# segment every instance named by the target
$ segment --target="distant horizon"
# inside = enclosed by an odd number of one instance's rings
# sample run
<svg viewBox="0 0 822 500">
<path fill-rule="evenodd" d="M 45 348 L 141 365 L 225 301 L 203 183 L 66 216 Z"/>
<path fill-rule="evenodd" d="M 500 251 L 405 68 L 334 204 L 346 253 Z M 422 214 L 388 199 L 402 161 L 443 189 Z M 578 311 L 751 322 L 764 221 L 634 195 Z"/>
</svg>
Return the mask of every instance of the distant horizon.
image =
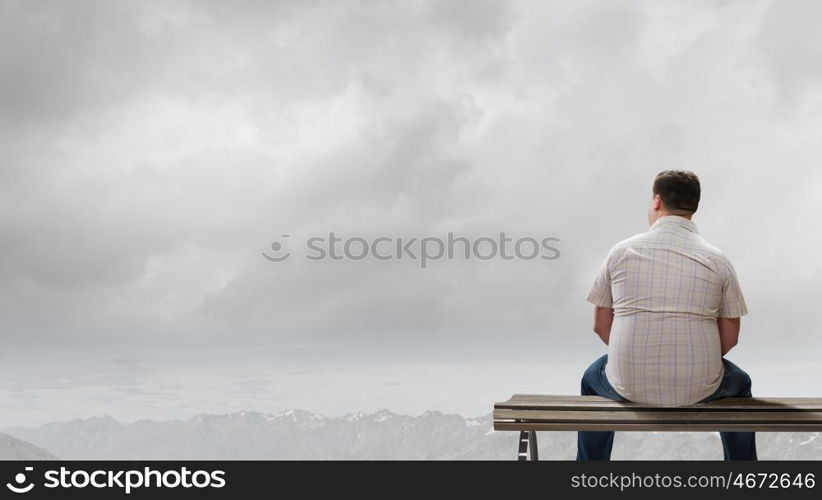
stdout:
<svg viewBox="0 0 822 500">
<path fill-rule="evenodd" d="M 70 419 L 49 421 L 39 425 L 20 425 L 0 427 L 0 433 L 13 429 L 31 429 L 38 428 L 52 424 L 63 424 L 75 421 L 86 421 L 98 419 L 109 419 L 124 425 L 130 425 L 142 421 L 159 422 L 186 422 L 201 416 L 225 417 L 234 415 L 255 414 L 274 417 L 289 416 L 291 412 L 301 412 L 328 419 L 344 419 L 351 416 L 372 416 L 386 412 L 398 417 L 418 418 L 430 414 L 438 414 L 446 416 L 458 416 L 467 421 L 476 421 L 492 417 L 491 412 L 484 415 L 467 416 L 457 413 L 443 412 L 436 410 L 427 410 L 415 415 L 395 412 L 388 409 L 382 409 L 369 412 L 357 411 L 339 415 L 329 415 L 316 413 L 306 409 L 291 409 L 274 413 L 262 412 L 254 410 L 241 410 L 225 413 L 205 413 L 193 414 L 186 418 L 151 419 L 141 418 L 130 421 L 121 420 L 109 415 L 94 415 L 86 417 L 77 417 Z"/>
<path fill-rule="evenodd" d="M 459 382 L 461 387 L 472 388 L 470 392 L 442 395 L 450 401 L 439 406 L 431 400 L 439 398 L 436 394 L 426 398 L 408 398 L 416 387 L 409 382 L 385 386 L 384 390 L 370 394 L 370 401 L 358 406 L 343 406 L 346 402 L 356 398 L 328 388 L 313 395 L 303 395 L 309 402 L 287 406 L 272 402 L 255 404 L 246 398 L 249 404 L 242 405 L 239 401 L 229 408 L 221 406 L 220 398 L 208 402 L 210 377 L 196 383 L 189 379 L 162 399 L 168 400 L 176 393 L 192 399 L 202 399 L 200 408 L 186 408 L 182 406 L 147 406 L 139 402 L 127 404 L 129 398 L 102 406 L 95 412 L 84 407 L 83 402 L 87 399 L 83 391 L 74 390 L 64 395 L 61 400 L 39 405 L 34 411 L 14 413 L 9 406 L 0 419 L 0 428 L 40 426 L 49 423 L 108 416 L 122 423 L 131 423 L 141 420 L 163 421 L 176 420 L 187 420 L 201 414 L 224 415 L 246 412 L 274 415 L 289 411 L 306 411 L 323 417 L 338 418 L 357 413 L 371 414 L 384 410 L 398 415 L 417 416 L 430 411 L 470 418 L 481 418 L 491 413 L 495 402 L 507 400 L 514 393 L 547 394 L 577 394 L 575 375 L 569 367 L 567 379 L 544 382 L 540 376 L 549 373 L 550 368 L 538 360 L 513 359 L 494 360 L 495 366 L 508 375 L 502 379 L 496 371 L 474 387 L 471 382 L 477 380 L 473 374 Z M 748 363 L 752 373 L 763 380 L 755 385 L 754 397 L 820 397 L 820 393 L 808 389 L 822 387 L 822 365 L 796 363 L 791 373 L 807 373 L 804 384 L 787 389 L 779 386 L 778 374 L 786 372 L 767 363 Z M 424 366 L 433 371 L 433 378 L 449 372 L 449 363 L 408 363 L 392 365 L 394 380 L 415 380 L 417 367 Z M 369 378 L 368 371 L 384 372 L 389 367 L 368 365 L 364 374 L 357 376 Z M 322 379 L 327 372 L 320 370 L 310 376 Z M 66 418 L 54 419 L 55 414 L 66 415 Z M 485 360 L 475 360 L 471 363 L 486 364 Z M 145 413 L 136 413 L 142 408 L 149 408 Z M 487 397 L 477 396 L 487 392 Z M 458 383 L 452 376 L 451 383 Z M 336 398 L 329 399 L 336 392 Z"/>
</svg>

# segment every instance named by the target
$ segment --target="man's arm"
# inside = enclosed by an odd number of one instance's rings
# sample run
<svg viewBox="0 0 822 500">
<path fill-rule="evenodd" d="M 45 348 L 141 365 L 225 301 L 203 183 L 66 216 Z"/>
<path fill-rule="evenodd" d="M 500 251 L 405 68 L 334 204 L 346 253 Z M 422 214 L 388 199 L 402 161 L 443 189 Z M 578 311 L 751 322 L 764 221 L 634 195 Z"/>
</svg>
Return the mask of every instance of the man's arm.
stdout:
<svg viewBox="0 0 822 500">
<path fill-rule="evenodd" d="M 614 312 L 613 308 L 605 307 L 595 306 L 594 313 L 594 323 L 593 330 L 602 340 L 607 346 L 609 342 L 610 333 L 613 320 Z"/>
<path fill-rule="evenodd" d="M 593 329 L 606 345 L 608 345 L 611 328 L 613 320 L 613 300 L 611 290 L 611 283 L 609 267 L 610 259 L 613 253 L 613 247 L 602 263 L 597 274 L 592 288 L 588 295 L 587 300 L 595 306 L 594 311 L 594 324 Z"/>
<path fill-rule="evenodd" d="M 726 258 L 723 262 L 725 267 L 726 280 L 723 287 L 722 294 L 722 302 L 719 309 L 717 323 L 719 332 L 721 347 L 721 352 L 723 356 L 727 353 L 737 344 L 740 330 L 740 317 L 747 313 L 747 307 L 738 282 L 737 276 L 732 264 Z"/>
<path fill-rule="evenodd" d="M 719 317 L 717 321 L 719 332 L 721 347 L 721 353 L 723 357 L 726 354 L 737 344 L 740 330 L 740 318 L 723 318 Z"/>
</svg>

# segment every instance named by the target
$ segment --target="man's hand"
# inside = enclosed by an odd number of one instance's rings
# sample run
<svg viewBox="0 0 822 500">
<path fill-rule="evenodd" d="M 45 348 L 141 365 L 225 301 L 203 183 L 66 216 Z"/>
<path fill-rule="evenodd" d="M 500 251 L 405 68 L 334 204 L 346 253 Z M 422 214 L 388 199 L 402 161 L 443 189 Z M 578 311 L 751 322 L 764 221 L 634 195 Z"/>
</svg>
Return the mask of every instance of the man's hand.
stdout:
<svg viewBox="0 0 822 500">
<path fill-rule="evenodd" d="M 721 352 L 722 356 L 728 353 L 737 343 L 740 330 L 740 317 L 735 318 L 717 318 L 717 324 L 719 329 L 719 333 L 721 346 Z"/>
<path fill-rule="evenodd" d="M 613 308 L 605 307 L 595 306 L 594 313 L 594 323 L 593 330 L 602 340 L 608 346 L 611 328 L 613 320 L 614 312 Z"/>
</svg>

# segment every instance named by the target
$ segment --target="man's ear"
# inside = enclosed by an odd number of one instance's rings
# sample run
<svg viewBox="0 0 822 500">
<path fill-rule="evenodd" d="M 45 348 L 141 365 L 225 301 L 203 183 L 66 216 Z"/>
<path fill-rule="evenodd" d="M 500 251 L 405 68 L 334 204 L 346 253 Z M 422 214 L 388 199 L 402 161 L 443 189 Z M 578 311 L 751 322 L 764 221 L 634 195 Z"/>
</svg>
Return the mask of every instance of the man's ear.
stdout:
<svg viewBox="0 0 822 500">
<path fill-rule="evenodd" d="M 653 199 L 652 206 L 655 211 L 661 210 L 662 206 L 662 202 L 661 198 L 659 194 L 655 194 Z"/>
</svg>

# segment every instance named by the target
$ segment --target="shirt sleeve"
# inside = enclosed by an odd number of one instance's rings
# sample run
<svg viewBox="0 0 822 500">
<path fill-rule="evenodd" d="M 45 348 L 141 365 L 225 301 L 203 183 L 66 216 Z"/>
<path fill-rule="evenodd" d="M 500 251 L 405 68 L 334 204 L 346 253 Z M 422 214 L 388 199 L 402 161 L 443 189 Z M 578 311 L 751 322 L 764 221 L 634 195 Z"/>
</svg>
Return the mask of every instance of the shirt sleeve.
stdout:
<svg viewBox="0 0 822 500">
<path fill-rule="evenodd" d="M 609 264 L 612 251 L 609 251 L 600 268 L 594 280 L 593 286 L 588 295 L 586 300 L 595 305 L 601 307 L 612 307 L 613 304 L 611 288 L 611 281 L 609 268 Z"/>
<path fill-rule="evenodd" d="M 727 259 L 724 263 L 726 270 L 726 276 L 722 291 L 722 301 L 718 313 L 718 317 L 723 318 L 737 318 L 747 314 L 748 310 L 740 287 L 734 267 Z"/>
</svg>

